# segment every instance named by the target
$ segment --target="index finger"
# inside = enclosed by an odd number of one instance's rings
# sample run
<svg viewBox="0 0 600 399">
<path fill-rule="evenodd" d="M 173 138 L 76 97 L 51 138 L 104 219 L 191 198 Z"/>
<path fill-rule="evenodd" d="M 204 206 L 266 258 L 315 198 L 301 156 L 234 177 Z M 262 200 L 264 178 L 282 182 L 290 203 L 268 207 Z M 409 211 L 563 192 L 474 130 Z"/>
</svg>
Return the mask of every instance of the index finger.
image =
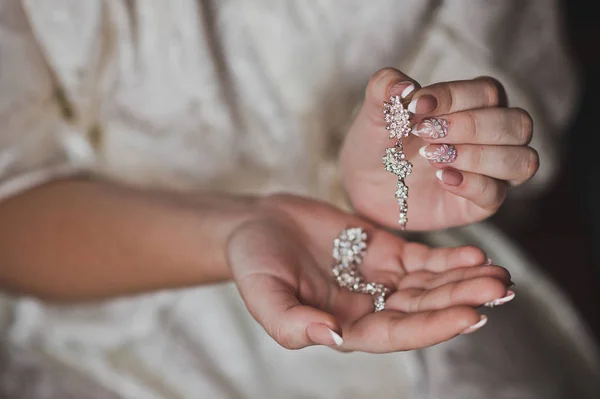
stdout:
<svg viewBox="0 0 600 399">
<path fill-rule="evenodd" d="M 416 92 L 408 107 L 409 111 L 416 115 L 423 116 L 443 115 L 461 111 L 506 105 L 506 97 L 503 86 L 496 80 L 490 77 L 483 77 L 471 80 L 467 80 L 438 83 L 425 87 Z"/>
<path fill-rule="evenodd" d="M 352 124 L 345 139 L 344 148 L 341 155 L 341 162 L 346 163 L 351 159 L 353 163 L 364 165 L 365 171 L 369 171 L 373 168 L 380 168 L 382 155 L 385 154 L 385 149 L 390 146 L 389 133 L 384 129 L 388 123 L 384 120 L 383 103 L 389 101 L 391 96 L 399 96 L 405 98 L 409 98 L 419 86 L 417 82 L 398 70 L 390 68 L 385 68 L 375 73 L 370 79 L 365 92 L 365 99 L 360 110 Z M 348 149 L 360 149 L 359 151 L 353 150 L 348 152 Z"/>
<path fill-rule="evenodd" d="M 470 333 L 484 325 L 487 319 L 469 306 L 456 306 L 446 309 L 406 314 L 401 312 L 389 310 L 370 314 L 360 319 L 350 327 L 344 330 L 345 349 L 376 353 L 384 353 L 417 349 L 434 345 L 451 339 L 461 334 Z"/>
</svg>

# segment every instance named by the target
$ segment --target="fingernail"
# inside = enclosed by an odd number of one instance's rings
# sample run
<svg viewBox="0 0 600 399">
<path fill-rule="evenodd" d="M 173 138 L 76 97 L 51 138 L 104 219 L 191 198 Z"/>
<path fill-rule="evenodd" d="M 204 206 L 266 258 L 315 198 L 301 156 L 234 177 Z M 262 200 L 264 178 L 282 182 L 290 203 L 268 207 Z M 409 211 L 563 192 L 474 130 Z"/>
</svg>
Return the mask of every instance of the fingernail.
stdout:
<svg viewBox="0 0 600 399">
<path fill-rule="evenodd" d="M 437 100 L 434 96 L 430 95 L 423 95 L 414 99 L 410 102 L 408 106 L 408 110 L 414 114 L 423 114 L 434 111 L 437 106 Z"/>
<path fill-rule="evenodd" d="M 487 260 L 485 264 L 483 265 L 491 265 L 493 264 L 493 260 L 491 258 L 487 258 Z"/>
<path fill-rule="evenodd" d="M 405 98 L 409 96 L 415 89 L 415 85 L 411 83 L 401 94 L 401 98 Z"/>
<path fill-rule="evenodd" d="M 474 332 L 478 330 L 484 326 L 487 322 L 488 318 L 484 315 L 481 315 L 480 321 L 475 324 L 464 330 L 461 334 L 469 334 Z"/>
<path fill-rule="evenodd" d="M 344 343 L 343 339 L 339 334 L 332 330 L 324 324 L 313 323 L 308 326 L 306 331 L 307 331 L 308 336 L 311 340 L 313 342 L 320 345 L 335 346 L 340 346 Z"/>
<path fill-rule="evenodd" d="M 328 329 L 331 336 L 336 346 L 342 346 L 344 342 L 342 337 L 334 331 L 330 329 Z"/>
<path fill-rule="evenodd" d="M 484 304 L 484 306 L 491 308 L 502 305 L 509 302 L 514 299 L 516 293 L 512 291 L 508 291 L 506 296 Z"/>
<path fill-rule="evenodd" d="M 436 170 L 436 175 L 439 180 L 446 184 L 453 186 L 458 186 L 462 183 L 463 179 L 463 174 L 455 170 L 447 169 Z"/>
<path fill-rule="evenodd" d="M 411 133 L 416 136 L 423 138 L 430 139 L 438 139 L 446 137 L 448 130 L 448 123 L 445 119 L 437 118 L 426 118 L 412 127 Z"/>
<path fill-rule="evenodd" d="M 442 145 L 429 145 L 421 147 L 419 151 L 419 154 L 430 161 L 434 162 L 445 163 L 450 163 L 455 161 L 457 157 L 457 151 L 454 145 L 440 144 Z"/>
<path fill-rule="evenodd" d="M 409 96 L 415 89 L 415 84 L 409 81 L 405 81 L 396 84 L 391 87 L 390 92 L 390 96 L 393 96 L 400 95 L 401 98 L 405 98 Z"/>
</svg>

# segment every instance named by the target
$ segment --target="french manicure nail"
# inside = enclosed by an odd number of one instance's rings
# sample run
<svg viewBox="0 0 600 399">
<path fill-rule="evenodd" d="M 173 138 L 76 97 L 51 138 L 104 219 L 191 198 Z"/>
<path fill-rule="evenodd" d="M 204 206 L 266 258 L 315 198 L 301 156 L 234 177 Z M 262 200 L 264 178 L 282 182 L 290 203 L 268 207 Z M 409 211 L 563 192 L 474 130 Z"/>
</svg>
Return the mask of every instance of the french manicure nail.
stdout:
<svg viewBox="0 0 600 399">
<path fill-rule="evenodd" d="M 334 331 L 330 329 L 328 329 L 331 336 L 334 342 L 337 346 L 342 346 L 344 342 L 342 337 Z"/>
<path fill-rule="evenodd" d="M 434 111 L 437 106 L 437 99 L 431 95 L 423 95 L 414 99 L 410 102 L 408 106 L 408 110 L 414 114 L 423 114 Z"/>
<path fill-rule="evenodd" d="M 318 323 L 313 323 L 308 326 L 306 331 L 310 340 L 316 344 L 330 346 L 341 346 L 344 342 L 342 337 L 337 333 L 324 324 Z"/>
<path fill-rule="evenodd" d="M 474 332 L 478 330 L 484 326 L 487 322 L 487 316 L 483 315 L 481 315 L 480 321 L 464 330 L 461 334 L 469 334 Z"/>
<path fill-rule="evenodd" d="M 411 83 L 401 94 L 401 98 L 403 98 L 403 99 L 409 96 L 415 89 L 415 85 Z"/>
<path fill-rule="evenodd" d="M 409 81 L 403 81 L 392 86 L 390 90 L 390 96 L 395 96 L 399 95 L 401 98 L 405 98 L 411 94 L 415 89 L 415 84 Z"/>
<path fill-rule="evenodd" d="M 457 157 L 457 151 L 454 145 L 442 144 L 440 145 L 427 145 L 420 148 L 419 153 L 421 156 L 433 162 L 446 163 L 450 163 L 455 161 Z"/>
<path fill-rule="evenodd" d="M 446 137 L 448 130 L 448 123 L 445 119 L 437 118 L 427 118 L 414 125 L 411 131 L 412 134 L 419 137 L 429 139 L 438 139 Z"/>
<path fill-rule="evenodd" d="M 413 99 L 409 104 L 407 108 L 411 113 L 416 114 L 416 107 L 418 99 Z"/>
<path fill-rule="evenodd" d="M 506 296 L 484 304 L 484 306 L 491 308 L 502 305 L 509 302 L 514 299 L 516 293 L 512 291 L 508 291 Z"/>
<path fill-rule="evenodd" d="M 451 169 L 441 169 L 436 171 L 436 175 L 439 180 L 446 184 L 453 186 L 458 186 L 462 183 L 463 179 L 463 175 L 459 172 Z"/>
</svg>

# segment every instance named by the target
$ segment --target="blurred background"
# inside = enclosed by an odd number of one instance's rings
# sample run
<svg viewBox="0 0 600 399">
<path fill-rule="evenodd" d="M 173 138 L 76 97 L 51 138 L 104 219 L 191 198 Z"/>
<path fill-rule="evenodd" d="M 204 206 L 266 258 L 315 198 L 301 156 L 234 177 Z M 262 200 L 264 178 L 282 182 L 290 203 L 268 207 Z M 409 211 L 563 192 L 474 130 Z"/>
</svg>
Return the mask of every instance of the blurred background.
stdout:
<svg viewBox="0 0 600 399">
<path fill-rule="evenodd" d="M 575 118 L 564 136 L 565 157 L 561 174 L 556 180 L 553 187 L 540 198 L 532 219 L 527 225 L 507 226 L 502 221 L 502 212 L 493 220 L 520 245 L 567 293 L 589 323 L 597 339 L 600 340 L 600 152 L 600 126 L 598 116 L 600 109 L 600 26 L 592 7 L 592 2 L 581 0 L 563 0 L 568 38 L 575 58 L 579 64 L 583 91 Z"/>
<path fill-rule="evenodd" d="M 596 148 L 600 149 L 598 125 L 594 117 L 600 112 L 600 101 L 596 95 L 600 90 L 600 53 L 600 26 L 588 0 L 562 0 L 567 35 L 571 50 L 580 67 L 579 76 L 583 88 L 579 103 L 573 105 L 577 111 L 568 130 L 564 135 L 563 149 L 564 157 L 560 174 L 552 187 L 533 203 L 521 207 L 517 213 L 527 214 L 522 223 L 512 223 L 515 218 L 506 218 L 508 208 L 491 219 L 546 272 L 558 286 L 562 287 L 588 323 L 598 342 L 600 341 L 600 155 L 595 154 Z M 3 366 L 0 358 L 0 375 Z"/>
</svg>

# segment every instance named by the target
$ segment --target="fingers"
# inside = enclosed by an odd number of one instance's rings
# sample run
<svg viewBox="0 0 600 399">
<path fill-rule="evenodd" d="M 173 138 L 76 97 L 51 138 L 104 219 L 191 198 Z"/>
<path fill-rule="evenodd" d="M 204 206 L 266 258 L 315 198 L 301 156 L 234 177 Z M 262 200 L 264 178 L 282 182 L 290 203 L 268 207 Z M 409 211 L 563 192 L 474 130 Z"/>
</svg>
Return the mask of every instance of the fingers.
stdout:
<svg viewBox="0 0 600 399">
<path fill-rule="evenodd" d="M 500 106 L 505 100 L 505 96 L 503 86 L 493 78 L 485 77 L 470 80 L 447 82 L 435 84 L 426 87 L 416 92 L 414 97 L 411 101 L 408 106 L 409 111 L 419 116 L 438 115 L 443 115 L 466 110 Z"/>
<path fill-rule="evenodd" d="M 425 270 L 438 273 L 457 268 L 460 268 L 483 265 L 486 261 L 487 257 L 484 251 L 474 246 L 464 246 L 452 248 L 431 248 L 425 245 L 416 243 L 410 243 L 405 246 L 403 261 L 404 266 L 407 272 L 414 272 L 420 270 Z"/>
<path fill-rule="evenodd" d="M 425 264 L 426 269 L 437 272 L 442 272 L 458 268 L 477 266 L 484 264 L 487 259 L 485 252 L 479 248 L 472 246 L 461 246 L 463 247 L 449 248 L 440 248 L 432 249 L 430 255 Z"/>
<path fill-rule="evenodd" d="M 506 182 L 476 173 L 458 171 L 450 168 L 436 170 L 436 175 L 441 184 L 447 191 L 471 201 L 481 209 L 489 212 L 497 210 L 503 202 L 506 197 L 508 189 Z M 485 217 L 489 214 L 486 212 L 481 216 Z M 480 218 L 476 215 L 472 215 L 476 219 Z"/>
<path fill-rule="evenodd" d="M 346 330 L 344 347 L 349 350 L 359 350 L 374 353 L 381 353 L 417 349 L 427 347 L 450 339 L 464 332 L 470 332 L 471 327 L 481 323 L 482 317 L 474 309 L 465 306 L 433 311 L 407 314 L 389 310 L 368 315 L 360 319 Z"/>
<path fill-rule="evenodd" d="M 497 179 L 509 181 L 512 185 L 519 185 L 530 179 L 536 173 L 539 166 L 539 155 L 533 148 L 524 146 L 501 146 L 464 144 L 464 145 L 431 144 L 421 148 L 420 155 L 432 162 L 440 164 L 451 164 L 452 168 L 462 171 L 485 175 Z"/>
<path fill-rule="evenodd" d="M 490 265 L 488 266 L 465 268 L 450 270 L 443 273 L 437 274 L 417 287 L 427 289 L 432 289 L 451 283 L 483 277 L 492 278 L 497 280 L 502 283 L 505 288 L 512 284 L 511 275 L 504 267 Z M 403 285 L 404 288 L 409 286 Z M 418 282 L 413 283 L 418 285 Z"/>
<path fill-rule="evenodd" d="M 481 277 L 490 277 L 499 280 L 506 288 L 512 284 L 511 275 L 506 269 L 499 266 L 486 266 L 468 267 L 453 269 L 440 273 L 437 273 L 426 270 L 410 273 L 401 280 L 397 286 L 397 290 L 410 289 L 416 289 L 427 290 L 436 288 L 445 284 Z"/>
<path fill-rule="evenodd" d="M 385 127 L 386 124 L 383 118 L 382 109 L 382 103 L 388 101 L 390 97 L 398 95 L 402 98 L 408 98 L 421 86 L 416 82 L 406 75 L 396 69 L 390 68 L 385 68 L 375 73 L 370 79 L 365 92 L 365 101 L 363 105 L 362 110 L 369 121 L 377 126 Z"/>
<path fill-rule="evenodd" d="M 411 133 L 431 143 L 441 142 L 448 144 L 475 144 L 498 145 L 526 145 L 530 143 L 533 132 L 533 124 L 531 116 L 524 110 L 517 108 L 484 108 L 486 109 L 471 110 L 448 115 L 426 118 L 414 125 Z"/>
<path fill-rule="evenodd" d="M 341 156 L 341 163 L 353 162 L 362 166 L 365 171 L 370 171 L 374 168 L 380 169 L 381 165 L 381 158 L 384 153 L 384 149 L 390 146 L 390 142 L 383 113 L 383 103 L 389 100 L 390 96 L 400 96 L 409 97 L 419 86 L 415 81 L 396 69 L 387 68 L 379 71 L 372 76 L 366 88 L 365 100 L 349 131 L 345 141 Z"/>
<path fill-rule="evenodd" d="M 386 308 L 400 311 L 410 313 L 443 309 L 450 307 L 463 305 L 475 307 L 498 300 L 507 296 L 508 292 L 507 286 L 501 281 L 492 277 L 478 277 L 474 278 L 452 282 L 430 289 L 419 289 L 417 288 L 400 290 L 391 295 L 386 302 Z"/>
<path fill-rule="evenodd" d="M 316 344 L 335 346 L 344 343 L 341 334 L 341 328 L 334 316 L 318 309 L 301 304 L 294 289 L 281 280 L 269 275 L 249 275 L 242 282 L 238 282 L 238 287 L 251 314 L 263 327 L 270 336 L 282 346 L 288 349 L 297 349 Z"/>
</svg>

